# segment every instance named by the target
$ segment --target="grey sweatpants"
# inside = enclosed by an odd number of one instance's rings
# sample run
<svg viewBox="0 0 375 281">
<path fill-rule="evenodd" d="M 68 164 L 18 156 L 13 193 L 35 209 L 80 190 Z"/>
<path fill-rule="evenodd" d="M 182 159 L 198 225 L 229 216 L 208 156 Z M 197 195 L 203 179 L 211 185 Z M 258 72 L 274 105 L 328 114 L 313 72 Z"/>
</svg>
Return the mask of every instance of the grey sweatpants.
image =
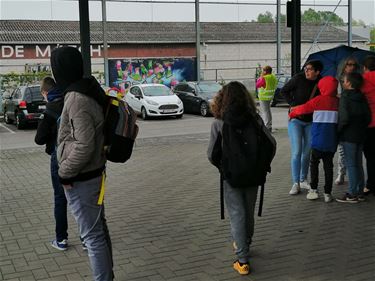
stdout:
<svg viewBox="0 0 375 281">
<path fill-rule="evenodd" d="M 83 239 L 88 249 L 88 254 L 95 281 L 112 281 L 114 276 L 112 270 L 113 266 L 112 253 L 112 246 L 105 218 L 104 209 L 104 205 L 98 205 L 97 203 L 100 191 L 102 176 L 85 181 L 74 182 L 71 189 L 65 191 L 66 196 L 72 213 L 79 227 L 80 235 Z"/>
<path fill-rule="evenodd" d="M 233 188 L 224 180 L 224 197 L 226 206 L 230 220 L 232 237 L 237 246 L 236 253 L 238 260 L 242 263 L 247 263 L 249 260 L 249 250 L 254 230 L 254 212 L 258 189 L 257 187 L 250 187 L 245 189 L 237 188 Z"/>
<path fill-rule="evenodd" d="M 271 101 L 259 101 L 260 106 L 260 110 L 261 116 L 267 129 L 272 130 L 272 120 L 271 105 Z"/>
</svg>

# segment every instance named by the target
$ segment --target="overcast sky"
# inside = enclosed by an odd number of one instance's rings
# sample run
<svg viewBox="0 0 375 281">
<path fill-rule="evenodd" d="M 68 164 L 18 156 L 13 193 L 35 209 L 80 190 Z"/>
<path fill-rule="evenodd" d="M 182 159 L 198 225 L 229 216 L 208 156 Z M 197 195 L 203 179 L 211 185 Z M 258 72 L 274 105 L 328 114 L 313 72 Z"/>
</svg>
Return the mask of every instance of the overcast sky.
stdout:
<svg viewBox="0 0 375 281">
<path fill-rule="evenodd" d="M 107 1 L 107 21 L 194 21 L 194 0 L 181 0 L 184 1 L 192 1 L 192 4 L 187 3 L 137 3 L 113 2 Z M 78 0 L 0 0 L 0 19 L 22 19 L 45 20 L 79 20 L 78 5 Z M 223 21 L 250 21 L 256 19 L 258 14 L 268 11 L 275 15 L 276 13 L 276 6 L 272 5 L 267 5 L 267 3 L 276 3 L 277 0 L 199 0 L 202 2 L 232 2 L 235 4 L 206 4 L 202 3 L 200 6 L 200 19 L 202 22 Z M 308 6 L 303 6 L 302 11 L 312 7 L 316 10 L 334 11 L 347 22 L 347 0 L 301 0 L 302 5 L 310 5 Z M 375 25 L 375 0 L 352 0 L 353 6 L 353 18 L 357 20 L 361 19 L 367 24 Z M 101 21 L 101 1 L 90 1 L 90 20 L 95 21 Z M 253 5 L 239 5 L 236 3 L 251 3 L 252 1 Z M 282 13 L 285 13 L 285 6 L 282 6 Z M 334 6 L 340 3 L 336 10 Z M 180 0 L 170 0 L 174 2 L 178 2 Z M 333 6 L 319 6 L 322 5 L 335 5 Z M 281 0 L 284 5 L 286 0 Z M 257 3 L 262 5 L 254 5 Z"/>
</svg>

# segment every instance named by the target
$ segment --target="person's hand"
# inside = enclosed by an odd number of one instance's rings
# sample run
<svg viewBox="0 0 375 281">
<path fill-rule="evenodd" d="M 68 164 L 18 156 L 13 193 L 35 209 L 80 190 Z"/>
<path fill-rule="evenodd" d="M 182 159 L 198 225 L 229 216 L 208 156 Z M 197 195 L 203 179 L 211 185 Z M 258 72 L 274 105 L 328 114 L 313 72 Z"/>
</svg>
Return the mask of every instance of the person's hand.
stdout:
<svg viewBox="0 0 375 281">
<path fill-rule="evenodd" d="M 71 184 L 65 185 L 64 184 L 62 185 L 65 190 L 69 190 L 72 189 L 72 185 Z"/>
<path fill-rule="evenodd" d="M 295 107 L 290 107 L 290 112 L 291 112 L 297 107 L 293 106 Z"/>
</svg>

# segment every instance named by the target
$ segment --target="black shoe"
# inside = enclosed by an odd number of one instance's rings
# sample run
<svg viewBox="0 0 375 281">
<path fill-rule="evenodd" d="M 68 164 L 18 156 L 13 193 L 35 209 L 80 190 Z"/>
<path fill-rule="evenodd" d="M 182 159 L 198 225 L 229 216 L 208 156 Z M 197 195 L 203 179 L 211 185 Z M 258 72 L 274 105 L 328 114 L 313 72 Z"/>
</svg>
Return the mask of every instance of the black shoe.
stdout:
<svg viewBox="0 0 375 281">
<path fill-rule="evenodd" d="M 345 203 L 359 203 L 359 201 L 357 197 L 358 196 L 354 196 L 350 194 L 346 193 L 345 195 L 339 198 L 336 198 L 337 203 L 338 202 Z"/>
</svg>

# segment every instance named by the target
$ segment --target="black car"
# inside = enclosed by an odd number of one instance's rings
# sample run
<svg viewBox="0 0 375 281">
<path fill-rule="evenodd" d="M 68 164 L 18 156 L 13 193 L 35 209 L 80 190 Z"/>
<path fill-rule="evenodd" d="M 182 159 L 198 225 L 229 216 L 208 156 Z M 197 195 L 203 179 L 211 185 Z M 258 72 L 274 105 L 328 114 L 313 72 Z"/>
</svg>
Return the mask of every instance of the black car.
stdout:
<svg viewBox="0 0 375 281">
<path fill-rule="evenodd" d="M 46 107 L 46 102 L 41 94 L 39 85 L 35 85 L 31 86 L 22 86 L 18 87 L 8 96 L 3 99 L 3 109 L 4 121 L 8 124 L 15 122 L 18 129 L 21 129 L 32 123 L 37 123 L 42 113 Z"/>
<path fill-rule="evenodd" d="M 202 81 L 200 82 L 182 82 L 174 87 L 173 92 L 180 98 L 183 103 L 185 113 L 194 113 L 199 114 L 205 117 L 210 115 L 210 111 L 209 106 L 213 98 L 216 94 L 222 87 L 221 85 L 215 82 L 207 81 Z"/>
<path fill-rule="evenodd" d="M 277 88 L 276 88 L 274 97 L 271 103 L 271 106 L 274 107 L 278 104 L 281 103 L 286 103 L 286 102 L 285 98 L 281 95 L 281 90 L 284 85 L 291 79 L 291 77 L 290 75 L 286 75 L 278 74 L 280 75 L 276 75 L 278 82 Z"/>
</svg>

